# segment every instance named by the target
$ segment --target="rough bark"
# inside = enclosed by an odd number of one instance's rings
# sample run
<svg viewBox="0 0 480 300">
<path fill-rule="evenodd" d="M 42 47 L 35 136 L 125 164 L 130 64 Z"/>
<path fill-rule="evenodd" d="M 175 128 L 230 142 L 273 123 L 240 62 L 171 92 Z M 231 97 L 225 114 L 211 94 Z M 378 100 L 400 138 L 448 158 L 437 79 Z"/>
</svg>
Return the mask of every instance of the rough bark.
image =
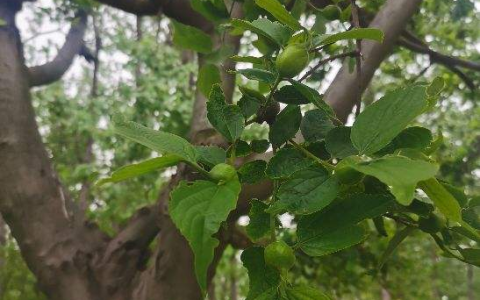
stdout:
<svg viewBox="0 0 480 300">
<path fill-rule="evenodd" d="M 369 27 L 378 28 L 384 32 L 385 36 L 384 42 L 380 43 L 369 41 L 362 41 L 361 45 L 362 55 L 360 88 L 361 92 L 365 91 L 376 71 L 380 65 L 390 53 L 395 45 L 398 38 L 413 14 L 418 10 L 422 0 L 388 0 L 384 5 L 371 23 Z M 346 62 L 339 71 L 334 80 L 328 89 L 325 94 L 325 101 L 333 107 L 341 121 L 346 121 L 348 116 L 351 112 L 354 105 L 358 91 L 357 73 L 350 73 Z"/>
<path fill-rule="evenodd" d="M 92 295 L 92 284 L 89 278 L 90 269 L 88 262 L 97 252 L 96 247 L 103 238 L 96 229 L 85 227 L 77 228 L 71 227 L 71 221 L 66 211 L 62 189 L 55 173 L 51 167 L 47 153 L 41 141 L 30 100 L 28 74 L 24 62 L 20 39 L 14 23 L 16 8 L 3 1 L 0 5 L 0 17 L 7 22 L 7 26 L 0 27 L 0 170 L 0 210 L 18 243 L 26 263 L 38 278 L 41 287 L 53 299 L 99 299 L 99 295 Z"/>
</svg>

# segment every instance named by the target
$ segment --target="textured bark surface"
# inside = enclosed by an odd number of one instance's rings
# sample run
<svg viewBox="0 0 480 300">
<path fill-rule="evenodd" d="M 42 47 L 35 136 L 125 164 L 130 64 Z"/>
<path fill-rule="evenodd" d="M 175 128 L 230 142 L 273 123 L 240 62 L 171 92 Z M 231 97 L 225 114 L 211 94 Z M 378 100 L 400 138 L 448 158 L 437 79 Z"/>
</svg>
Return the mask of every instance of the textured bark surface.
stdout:
<svg viewBox="0 0 480 300">
<path fill-rule="evenodd" d="M 385 36 L 383 43 L 379 43 L 371 41 L 362 41 L 361 45 L 362 53 L 361 74 L 360 87 L 362 94 L 368 86 L 380 64 L 387 58 L 396 44 L 398 38 L 406 26 L 410 19 L 418 10 L 422 0 L 388 0 L 381 9 L 369 26 L 373 28 L 379 28 L 384 32 Z M 333 107 L 341 121 L 346 121 L 356 102 L 359 85 L 356 72 L 350 73 L 347 61 L 339 71 L 334 80 L 325 93 L 325 101 Z"/>
</svg>

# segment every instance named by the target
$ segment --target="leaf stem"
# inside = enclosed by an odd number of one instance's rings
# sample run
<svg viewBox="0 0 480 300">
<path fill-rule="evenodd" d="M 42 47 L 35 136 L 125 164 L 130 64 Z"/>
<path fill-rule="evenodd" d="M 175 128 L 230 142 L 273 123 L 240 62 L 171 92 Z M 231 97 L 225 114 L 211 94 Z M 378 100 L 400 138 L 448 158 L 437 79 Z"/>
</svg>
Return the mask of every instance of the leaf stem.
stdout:
<svg viewBox="0 0 480 300">
<path fill-rule="evenodd" d="M 309 151 L 299 144 L 294 141 L 295 140 L 290 139 L 289 141 L 294 147 L 300 151 L 306 156 L 312 159 L 316 162 L 323 166 L 330 171 L 333 171 L 335 168 L 335 166 L 327 162 L 322 160 Z"/>
</svg>

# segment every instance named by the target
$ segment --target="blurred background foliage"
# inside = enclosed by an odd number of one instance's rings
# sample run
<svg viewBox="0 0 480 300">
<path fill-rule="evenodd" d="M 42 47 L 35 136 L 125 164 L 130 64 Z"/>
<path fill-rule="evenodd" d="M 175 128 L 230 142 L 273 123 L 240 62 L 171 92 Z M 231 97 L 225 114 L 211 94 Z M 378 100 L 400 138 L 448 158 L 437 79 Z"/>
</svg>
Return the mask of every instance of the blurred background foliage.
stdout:
<svg viewBox="0 0 480 300">
<path fill-rule="evenodd" d="M 109 116 L 117 111 L 144 125 L 187 136 L 195 94 L 196 62 L 193 53 L 176 50 L 171 41 L 170 25 L 167 19 L 162 17 L 140 19 L 106 7 L 99 7 L 89 1 L 42 0 L 26 6 L 19 19 L 28 65 L 42 63 L 54 56 L 77 6 L 86 4 L 94 9 L 96 33 L 90 23 L 86 39 L 89 49 L 95 49 L 96 36 L 101 42 L 97 88 L 92 91 L 94 65 L 80 58 L 60 83 L 33 90 L 33 100 L 41 132 L 57 171 L 67 191 L 77 200 L 86 186 L 90 205 L 88 211 L 90 218 L 108 233 L 116 231 L 137 208 L 153 203 L 174 170 L 160 174 L 143 176 L 115 185 L 92 189 L 91 182 L 120 166 L 154 156 L 147 148 L 116 138 L 109 125 Z M 442 256 L 432 240 L 423 235 L 411 235 L 397 250 L 381 272 L 376 270 L 378 259 L 386 248 L 388 238 L 372 234 L 365 244 L 325 257 L 312 259 L 299 254 L 299 262 L 290 274 L 296 281 L 305 281 L 323 288 L 339 299 L 438 299 L 473 300 L 480 297 L 480 270 Z M 378 71 L 364 97 L 364 103 L 370 103 L 389 90 L 411 81 L 431 80 L 441 75 L 447 83 L 447 89 L 436 109 L 420 119 L 419 124 L 443 134 L 445 141 L 437 157 L 442 164 L 442 176 L 456 185 L 465 187 L 466 195 L 480 195 L 480 109 L 478 101 L 479 72 L 465 71 L 473 87 L 444 67 L 430 62 L 427 56 L 398 47 Z M 426 0 L 409 28 L 436 50 L 480 62 L 480 3 L 469 0 Z M 35 300 L 46 299 L 37 291 L 35 279 L 23 261 L 14 241 L 7 232 L 2 232 L 0 252 L 0 300 Z M 211 300 L 231 300 L 244 299 L 248 285 L 246 271 L 239 261 L 240 251 L 229 248 L 220 263 L 211 291 Z M 324 90 L 339 68 L 338 62 L 319 70 L 310 84 Z M 384 0 L 363 0 L 361 6 L 374 13 Z M 344 25 L 337 21 L 326 24 L 327 33 L 342 30 Z M 265 135 L 265 128 L 257 126 L 246 135 L 252 138 Z M 396 229 L 394 223 L 386 222 L 386 232 L 391 237 Z M 253 51 L 247 43 L 243 43 L 242 53 Z M 288 223 L 284 231 L 288 236 Z"/>
</svg>

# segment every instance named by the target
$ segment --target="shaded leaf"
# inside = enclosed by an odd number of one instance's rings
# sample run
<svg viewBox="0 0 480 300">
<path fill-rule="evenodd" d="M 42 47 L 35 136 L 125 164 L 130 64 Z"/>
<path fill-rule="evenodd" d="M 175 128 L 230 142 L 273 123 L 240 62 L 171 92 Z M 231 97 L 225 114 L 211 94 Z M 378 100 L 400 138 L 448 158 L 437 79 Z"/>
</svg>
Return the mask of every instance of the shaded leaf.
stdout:
<svg viewBox="0 0 480 300">
<path fill-rule="evenodd" d="M 413 227 L 406 227 L 401 230 L 396 232 L 395 234 L 389 242 L 387 248 L 380 258 L 377 269 L 382 269 L 382 268 L 385 263 L 390 257 L 401 243 L 416 229 Z"/>
<path fill-rule="evenodd" d="M 368 234 L 363 225 L 348 226 L 350 227 L 341 228 L 332 232 L 327 233 L 323 235 L 319 238 L 308 240 L 301 245 L 301 249 L 307 254 L 311 256 L 322 256 L 337 252 L 345 249 L 360 243 L 364 241 L 368 236 Z"/>
<path fill-rule="evenodd" d="M 327 133 L 335 127 L 329 117 L 324 110 L 317 109 L 306 112 L 301 122 L 300 128 L 303 136 L 307 142 L 312 142 L 320 141 L 326 138 Z"/>
<path fill-rule="evenodd" d="M 342 127 L 337 127 L 330 130 L 327 134 L 325 139 L 326 147 L 327 151 L 334 157 L 343 159 L 349 156 L 358 154 L 358 152 L 355 147 L 354 147 L 350 138 L 351 132 L 351 127 L 346 127 L 340 126 Z"/>
<path fill-rule="evenodd" d="M 271 158 L 267 165 L 266 173 L 269 178 L 274 179 L 288 178 L 295 172 L 306 168 L 313 164 L 313 162 L 311 159 L 307 158 L 300 152 L 292 148 L 282 148 Z"/>
<path fill-rule="evenodd" d="M 226 154 L 225 150 L 219 147 L 215 146 L 196 146 L 196 148 L 198 155 L 198 161 L 208 166 L 208 167 L 212 167 L 218 164 L 223 163 L 225 162 L 226 158 Z"/>
<path fill-rule="evenodd" d="M 291 177 L 280 186 L 277 195 L 277 201 L 272 204 L 268 212 L 276 214 L 286 211 L 296 214 L 308 214 L 313 213 L 322 209 L 328 205 L 337 197 L 339 189 L 339 185 L 335 177 L 332 177 L 328 171 L 324 168 L 319 166 L 313 166 L 295 173 Z"/>
<path fill-rule="evenodd" d="M 253 160 L 255 161 L 248 162 L 244 164 L 240 167 L 238 171 L 241 183 L 255 184 L 265 179 L 266 178 L 265 171 L 267 164 L 265 161 L 261 160 Z"/>
<path fill-rule="evenodd" d="M 273 289 L 276 293 L 276 289 L 280 283 L 280 276 L 278 271 L 266 265 L 264 258 L 264 248 L 260 247 L 251 247 L 242 252 L 241 258 L 243 265 L 248 270 L 249 284 L 249 291 L 246 300 L 260 300 L 258 299 L 266 300 L 270 298 L 261 298 L 259 296 L 266 292 L 271 293 Z M 262 297 L 266 297 L 264 294 Z"/>
<path fill-rule="evenodd" d="M 209 96 L 213 85 L 216 84 L 221 83 L 221 77 L 219 69 L 214 65 L 210 64 L 206 64 L 200 68 L 197 81 L 197 87 L 200 92 L 206 97 L 208 97 Z"/>
<path fill-rule="evenodd" d="M 270 231 L 270 214 L 264 211 L 268 208 L 268 205 L 254 198 L 251 202 L 251 207 L 249 213 L 249 219 L 250 219 L 249 223 L 246 227 L 246 232 L 249 237 L 252 241 L 256 241 L 261 239 L 269 235 Z"/>
<path fill-rule="evenodd" d="M 302 120 L 302 115 L 299 107 L 294 105 L 288 105 L 277 115 L 274 123 L 270 127 L 269 135 L 269 139 L 275 149 L 279 147 L 283 144 L 294 137 L 298 131 L 300 124 Z"/>
<path fill-rule="evenodd" d="M 225 101 L 225 97 L 221 88 L 218 84 L 214 85 L 210 94 L 209 100 L 207 103 L 207 117 L 213 127 L 225 137 L 228 141 L 232 142 L 240 138 L 244 128 L 245 121 L 240 108 L 235 105 L 227 105 Z"/>
</svg>

